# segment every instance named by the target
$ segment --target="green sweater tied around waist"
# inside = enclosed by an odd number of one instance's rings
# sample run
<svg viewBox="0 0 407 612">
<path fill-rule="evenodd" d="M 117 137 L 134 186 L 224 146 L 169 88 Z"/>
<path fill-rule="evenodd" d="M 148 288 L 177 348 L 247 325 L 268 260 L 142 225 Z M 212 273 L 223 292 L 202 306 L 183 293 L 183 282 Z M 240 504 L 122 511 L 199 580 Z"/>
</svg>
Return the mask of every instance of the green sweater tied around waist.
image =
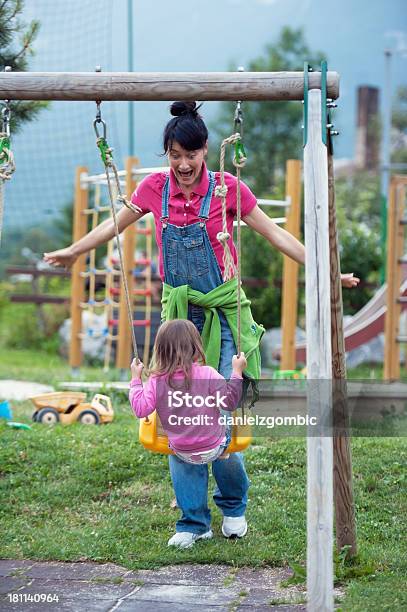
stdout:
<svg viewBox="0 0 407 612">
<path fill-rule="evenodd" d="M 221 310 L 225 316 L 237 347 L 237 324 L 237 279 L 233 278 L 205 294 L 190 288 L 187 284 L 175 288 L 163 282 L 162 305 L 162 320 L 188 319 L 188 302 L 203 308 L 205 320 L 201 336 L 207 364 L 218 370 L 221 350 L 221 326 L 217 308 Z M 260 378 L 261 370 L 260 350 L 259 343 L 265 331 L 263 326 L 256 323 L 253 318 L 250 307 L 250 302 L 241 287 L 241 349 L 244 353 L 247 361 L 247 367 L 244 372 L 245 377 L 252 380 L 254 397 L 258 395 L 256 381 Z"/>
</svg>

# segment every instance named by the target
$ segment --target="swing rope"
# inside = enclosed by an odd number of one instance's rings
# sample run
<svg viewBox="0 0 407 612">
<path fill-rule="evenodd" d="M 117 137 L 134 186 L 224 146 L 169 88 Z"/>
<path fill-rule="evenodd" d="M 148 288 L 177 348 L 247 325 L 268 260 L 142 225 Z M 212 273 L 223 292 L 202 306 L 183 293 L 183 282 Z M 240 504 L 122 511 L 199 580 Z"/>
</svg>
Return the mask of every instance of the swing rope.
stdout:
<svg viewBox="0 0 407 612">
<path fill-rule="evenodd" d="M 105 168 L 111 209 L 115 230 L 116 243 L 118 251 L 122 282 L 124 287 L 127 311 L 129 325 L 131 330 L 132 344 L 134 356 L 138 362 L 139 357 L 133 322 L 132 309 L 127 279 L 120 240 L 120 233 L 118 225 L 115 202 L 111 181 L 110 168 L 114 176 L 117 193 L 116 200 L 121 203 L 134 212 L 136 212 L 131 204 L 122 193 L 118 171 L 113 159 L 113 150 L 109 146 L 106 140 L 106 123 L 101 119 L 100 102 L 96 102 L 97 106 L 97 113 L 94 122 L 94 127 L 97 138 L 96 143 L 101 155 Z M 97 124 L 101 124 L 103 128 L 103 135 L 99 134 Z"/>
<path fill-rule="evenodd" d="M 215 195 L 222 198 L 222 232 L 217 233 L 217 238 L 221 243 L 224 250 L 223 260 L 224 266 L 223 280 L 226 282 L 236 275 L 237 281 L 237 354 L 240 355 L 241 349 L 241 239 L 241 170 L 244 166 L 247 159 L 242 140 L 242 136 L 238 131 L 222 141 L 220 156 L 220 175 L 221 185 L 215 188 Z M 230 236 L 227 230 L 226 198 L 228 189 L 225 183 L 224 174 L 226 145 L 235 145 L 233 164 L 236 169 L 237 185 L 236 213 L 237 219 L 237 267 L 235 264 L 228 243 Z M 240 102 L 238 102 L 235 117 L 235 128 L 242 123 L 242 119 L 240 107 Z"/>
<path fill-rule="evenodd" d="M 224 267 L 223 278 L 224 282 L 226 282 L 236 275 L 236 267 L 229 246 L 228 241 L 231 237 L 228 231 L 227 224 L 226 198 L 228 189 L 225 183 L 224 173 L 225 171 L 225 161 L 226 145 L 235 144 L 240 137 L 240 134 L 234 134 L 223 140 L 221 144 L 220 155 L 220 179 L 221 185 L 215 188 L 215 196 L 221 197 L 222 205 L 222 231 L 217 233 L 217 240 L 221 243 L 224 250 L 223 257 L 223 263 Z"/>
</svg>

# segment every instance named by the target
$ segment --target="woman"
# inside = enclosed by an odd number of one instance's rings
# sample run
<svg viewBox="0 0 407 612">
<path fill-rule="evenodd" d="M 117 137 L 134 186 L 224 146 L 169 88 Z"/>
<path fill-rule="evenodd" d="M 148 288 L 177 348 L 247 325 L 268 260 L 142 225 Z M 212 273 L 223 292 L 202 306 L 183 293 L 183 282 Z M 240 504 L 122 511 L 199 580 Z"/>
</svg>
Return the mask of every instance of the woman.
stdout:
<svg viewBox="0 0 407 612">
<path fill-rule="evenodd" d="M 154 213 L 161 277 L 164 282 L 163 303 L 164 318 L 189 318 L 200 332 L 208 335 L 208 324 L 218 333 L 218 341 L 204 342 L 208 363 L 213 364 L 224 378 L 230 378 L 232 358 L 236 352 L 236 328 L 235 324 L 237 288 L 236 279 L 224 283 L 223 247 L 216 236 L 222 229 L 221 198 L 214 193 L 220 182 L 219 173 L 208 172 L 205 162 L 207 151 L 208 132 L 194 102 L 174 102 L 171 107 L 172 118 L 165 128 L 163 138 L 164 151 L 168 157 L 171 172 L 153 174 L 145 178 L 132 196 L 134 212 L 124 206 L 117 215 L 120 232 L 148 212 Z M 177 524 L 177 532 L 168 543 L 185 548 L 191 546 L 195 540 L 211 538 L 210 512 L 207 506 L 208 465 L 192 465 L 182 461 L 174 455 L 169 455 L 170 470 L 178 504 L 183 513 Z M 242 537 L 248 532 L 245 514 L 249 484 L 242 455 L 234 452 L 228 459 L 219 459 L 213 462 L 212 469 L 217 485 L 213 500 L 223 513 L 222 531 L 225 537 Z M 273 222 L 258 206 L 256 198 L 247 186 L 241 182 L 241 216 L 245 223 L 268 240 L 270 244 L 299 263 L 305 264 L 305 249 L 297 239 Z M 112 220 L 108 219 L 77 242 L 64 249 L 44 254 L 44 260 L 57 266 L 70 267 L 80 255 L 112 239 L 115 233 Z M 258 345 L 263 331 L 252 319 L 249 302 L 242 291 L 242 351 L 247 355 L 248 367 L 246 373 L 258 379 L 260 366 Z M 233 237 L 233 220 L 236 214 L 236 178 L 225 172 L 228 233 Z M 351 275 L 342 275 L 342 285 L 350 287 L 357 285 L 358 280 Z M 228 244 L 235 264 L 237 259 L 233 239 L 229 237 Z"/>
</svg>

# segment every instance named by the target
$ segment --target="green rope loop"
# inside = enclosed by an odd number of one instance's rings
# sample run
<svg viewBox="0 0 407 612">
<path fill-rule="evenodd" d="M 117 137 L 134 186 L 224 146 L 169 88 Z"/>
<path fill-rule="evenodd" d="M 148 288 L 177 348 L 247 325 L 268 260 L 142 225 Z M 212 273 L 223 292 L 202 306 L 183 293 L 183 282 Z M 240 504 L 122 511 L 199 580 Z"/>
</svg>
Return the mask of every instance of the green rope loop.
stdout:
<svg viewBox="0 0 407 612">
<path fill-rule="evenodd" d="M 109 146 L 105 138 L 103 137 L 98 137 L 96 143 L 100 151 L 101 157 L 103 162 L 105 166 L 109 166 L 113 159 L 113 151 Z"/>
<path fill-rule="evenodd" d="M 3 136 L 5 137 L 0 137 L 0 162 L 1 164 L 5 164 L 9 162 L 10 160 L 10 138 L 7 136 Z"/>
<path fill-rule="evenodd" d="M 247 158 L 246 152 L 241 137 L 240 139 L 236 141 L 235 146 L 234 159 L 234 163 L 239 165 L 244 164 Z"/>
</svg>

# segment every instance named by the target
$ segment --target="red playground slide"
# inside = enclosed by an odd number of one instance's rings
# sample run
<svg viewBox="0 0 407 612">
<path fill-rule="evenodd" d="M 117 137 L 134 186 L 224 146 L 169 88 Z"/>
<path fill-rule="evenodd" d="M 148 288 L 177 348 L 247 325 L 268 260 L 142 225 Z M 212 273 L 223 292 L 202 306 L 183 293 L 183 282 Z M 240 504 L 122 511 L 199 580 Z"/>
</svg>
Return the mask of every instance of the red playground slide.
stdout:
<svg viewBox="0 0 407 612">
<path fill-rule="evenodd" d="M 348 321 L 344 327 L 345 343 L 345 348 L 347 352 L 360 346 L 366 343 L 384 331 L 384 325 L 386 309 L 386 300 L 387 286 L 385 283 L 364 307 Z M 297 362 L 306 363 L 306 343 L 299 343 L 296 348 L 296 358 Z M 400 296 L 407 296 L 407 280 L 404 281 L 400 289 Z M 280 355 L 281 347 L 278 347 L 275 353 L 277 357 Z M 407 308 L 407 304 L 401 304 L 403 310 Z"/>
</svg>

